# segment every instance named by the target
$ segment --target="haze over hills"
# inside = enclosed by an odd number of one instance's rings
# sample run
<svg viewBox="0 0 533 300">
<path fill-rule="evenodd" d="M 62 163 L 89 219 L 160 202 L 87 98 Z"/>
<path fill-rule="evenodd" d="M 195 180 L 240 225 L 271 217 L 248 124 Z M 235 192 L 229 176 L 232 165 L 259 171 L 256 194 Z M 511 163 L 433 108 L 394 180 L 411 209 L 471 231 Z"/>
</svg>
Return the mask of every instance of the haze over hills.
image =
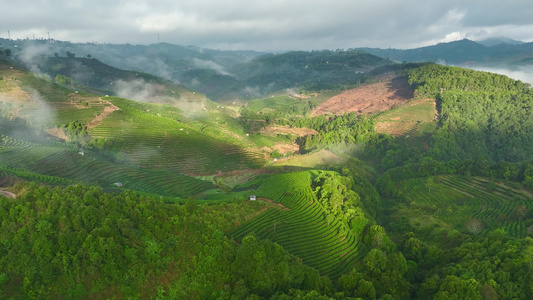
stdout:
<svg viewBox="0 0 533 300">
<path fill-rule="evenodd" d="M 461 66 L 467 67 L 484 66 L 515 68 L 531 64 L 533 61 L 531 57 L 533 50 L 533 43 L 507 42 L 505 40 L 489 41 L 488 43 L 471 41 L 467 39 L 462 40 L 413 49 L 404 50 L 396 49 L 360 48 L 359 49 L 378 56 L 388 58 L 394 61 L 420 62 L 429 61 Z"/>
<path fill-rule="evenodd" d="M 51 57 L 58 56 L 65 57 L 67 52 L 78 57 L 91 57 L 116 68 L 151 74 L 181 83 L 188 88 L 205 94 L 211 99 L 217 101 L 226 101 L 239 98 L 248 99 L 264 96 L 275 91 L 307 84 L 315 85 L 318 89 L 320 84 L 326 84 L 325 89 L 331 89 L 336 84 L 349 84 L 361 79 L 360 73 L 378 65 L 377 59 L 368 67 L 352 65 L 334 71 L 338 72 L 354 71 L 348 80 L 347 74 L 333 74 L 334 65 L 326 66 L 328 60 L 335 60 L 334 56 L 342 57 L 340 53 L 331 50 L 329 59 L 324 56 L 303 52 L 292 52 L 274 55 L 255 51 L 226 51 L 208 49 L 192 46 L 182 46 L 163 43 L 149 45 L 74 43 L 51 40 L 16 40 L 0 39 L 0 46 L 12 49 L 13 53 L 28 65 L 35 65 L 39 58 L 35 54 Z M 360 51 L 397 62 L 435 62 L 500 73 L 531 83 L 533 82 L 533 77 L 528 66 L 532 63 L 533 43 L 522 43 L 503 38 L 489 40 L 484 45 L 483 41 L 475 42 L 467 39 L 408 50 L 369 48 L 360 48 L 344 50 L 342 55 L 362 55 Z M 313 55 L 323 58 L 322 67 L 313 60 Z M 251 69 L 262 76 L 254 78 Z M 338 82 L 335 78 L 343 78 L 344 82 Z"/>
<path fill-rule="evenodd" d="M 0 298 L 31 299 L 107 299 L 111 298 L 216 299 L 532 299 L 533 211 L 533 93 L 530 84 L 497 74 L 432 63 L 442 55 L 461 64 L 468 61 L 526 65 L 530 44 L 487 46 L 465 40 L 412 50 L 355 49 L 331 51 L 295 51 L 273 54 L 244 51 L 222 51 L 162 44 L 148 46 L 79 44 L 51 41 L 2 41 L 0 57 L 0 267 Z M 404 55 L 405 64 L 377 53 Z"/>
</svg>

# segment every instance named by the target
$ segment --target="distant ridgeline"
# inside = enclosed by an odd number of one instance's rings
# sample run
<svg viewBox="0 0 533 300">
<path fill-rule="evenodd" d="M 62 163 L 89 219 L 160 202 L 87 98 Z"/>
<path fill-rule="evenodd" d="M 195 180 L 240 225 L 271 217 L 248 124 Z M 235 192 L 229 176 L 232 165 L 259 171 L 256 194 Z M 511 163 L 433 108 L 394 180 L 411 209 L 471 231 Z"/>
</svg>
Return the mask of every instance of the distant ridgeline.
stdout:
<svg viewBox="0 0 533 300">
<path fill-rule="evenodd" d="M 533 91 L 528 84 L 497 74 L 469 70 L 461 68 L 430 64 L 408 71 L 409 83 L 416 88 L 415 96 L 422 98 L 437 98 L 437 107 L 440 113 L 440 127 L 433 136 L 429 152 L 432 157 L 439 160 L 460 159 L 474 159 L 480 156 L 496 161 L 504 160 L 514 162 L 533 159 Z"/>
</svg>

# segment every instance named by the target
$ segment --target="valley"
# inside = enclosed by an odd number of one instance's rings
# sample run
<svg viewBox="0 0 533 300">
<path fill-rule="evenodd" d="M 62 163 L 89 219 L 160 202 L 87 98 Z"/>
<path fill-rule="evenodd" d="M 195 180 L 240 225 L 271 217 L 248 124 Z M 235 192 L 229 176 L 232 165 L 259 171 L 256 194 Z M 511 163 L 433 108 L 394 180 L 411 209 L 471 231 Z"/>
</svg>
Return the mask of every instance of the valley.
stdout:
<svg viewBox="0 0 533 300">
<path fill-rule="evenodd" d="M 141 72 L 124 57 L 119 62 L 130 71 L 104 64 L 96 55 L 80 57 L 40 54 L 28 65 L 18 56 L 0 59 L 0 297 L 19 299 L 98 299 L 123 298 L 196 299 L 448 299 L 464 297 L 471 299 L 526 299 L 531 297 L 533 230 L 533 93 L 530 85 L 505 76 L 432 63 L 397 63 L 358 50 L 296 51 L 276 54 L 206 51 L 202 65 L 195 48 L 186 48 L 193 56 L 183 56 L 176 75 L 164 78 L 150 67 Z M 228 72 L 201 69 L 209 57 L 225 60 Z M 154 46 L 178 53 L 183 47 L 161 44 Z"/>
</svg>

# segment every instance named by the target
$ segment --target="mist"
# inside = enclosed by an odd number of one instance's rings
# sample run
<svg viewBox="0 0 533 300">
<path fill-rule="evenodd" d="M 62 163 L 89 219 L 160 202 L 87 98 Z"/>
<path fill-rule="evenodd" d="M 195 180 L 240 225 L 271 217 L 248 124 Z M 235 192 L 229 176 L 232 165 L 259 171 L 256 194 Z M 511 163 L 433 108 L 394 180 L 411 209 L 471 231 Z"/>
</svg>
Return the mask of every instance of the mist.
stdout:
<svg viewBox="0 0 533 300">
<path fill-rule="evenodd" d="M 220 65 L 213 61 L 207 60 L 203 60 L 195 58 L 194 57 L 193 62 L 197 68 L 211 69 L 218 73 L 218 74 L 231 76 L 231 74 L 226 71 L 224 67 Z"/>
<path fill-rule="evenodd" d="M 32 142 L 41 142 L 45 140 L 47 135 L 43 132 L 47 129 L 52 128 L 57 126 L 56 121 L 56 116 L 54 111 L 50 106 L 36 90 L 30 89 L 27 91 L 30 98 L 30 102 L 19 103 L 12 107 L 11 110 L 15 109 L 15 112 L 11 111 L 11 113 L 7 111 L 2 112 L 7 118 L 0 118 L 0 126 L 2 127 L 2 131 L 14 138 Z M 0 96 L 0 101 L 7 100 Z M 8 100 L 7 103 L 13 103 Z"/>
<path fill-rule="evenodd" d="M 164 100 L 161 98 L 169 98 L 171 97 L 166 97 L 160 95 L 165 91 L 165 87 L 161 85 L 148 83 L 143 79 L 134 79 L 136 80 L 129 81 L 119 80 L 115 82 L 113 91 L 120 97 L 133 100 L 144 102 L 154 102 Z"/>
<path fill-rule="evenodd" d="M 525 67 L 527 66 L 521 66 L 517 68 L 513 69 L 507 68 L 502 68 L 488 67 L 481 66 L 472 68 L 475 70 L 484 71 L 504 75 L 516 80 L 519 80 L 526 83 L 533 85 L 533 69 L 531 66 Z"/>
<path fill-rule="evenodd" d="M 51 47 L 47 44 L 29 44 L 24 47 L 18 57 L 21 62 L 32 72 L 38 75 L 43 76 L 49 78 L 49 76 L 43 73 L 39 68 L 39 64 L 49 56 L 51 52 Z"/>
<path fill-rule="evenodd" d="M 164 61 L 157 57 L 135 56 L 130 57 L 126 57 L 124 61 L 126 66 L 132 66 L 136 69 L 143 70 L 141 69 L 146 68 L 145 72 L 147 71 L 153 74 L 166 79 L 175 81 L 172 76 L 172 70 Z"/>
<path fill-rule="evenodd" d="M 206 105 L 204 101 L 199 101 L 195 100 L 191 101 L 185 99 L 181 99 L 174 105 L 180 109 L 183 117 L 189 119 L 196 119 L 205 116 L 206 109 Z"/>
<path fill-rule="evenodd" d="M 28 124 L 32 127 L 40 129 L 46 129 L 52 127 L 54 127 L 55 123 L 55 112 L 36 90 L 31 89 L 28 91 L 31 97 L 32 103 L 35 108 L 35 113 L 32 113 L 28 120 Z"/>
<path fill-rule="evenodd" d="M 178 96 L 174 97 L 164 95 L 165 91 L 165 86 L 158 84 L 149 83 L 142 79 L 134 79 L 136 80 L 129 81 L 119 80 L 115 82 L 113 91 L 120 97 L 141 102 L 158 103 L 171 105 L 182 110 L 181 115 L 186 118 L 191 119 L 197 118 L 203 116 L 206 110 L 206 106 L 205 101 L 183 99 Z"/>
</svg>

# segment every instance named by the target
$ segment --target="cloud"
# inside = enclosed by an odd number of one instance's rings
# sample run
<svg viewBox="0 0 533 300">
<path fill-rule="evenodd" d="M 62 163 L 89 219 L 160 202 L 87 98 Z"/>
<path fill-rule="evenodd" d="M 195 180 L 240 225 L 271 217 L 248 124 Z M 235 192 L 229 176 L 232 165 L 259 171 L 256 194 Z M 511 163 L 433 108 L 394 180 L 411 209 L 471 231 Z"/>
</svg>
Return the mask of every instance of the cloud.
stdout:
<svg viewBox="0 0 533 300">
<path fill-rule="evenodd" d="M 158 42 L 158 36 L 165 42 L 184 45 L 196 45 L 209 48 L 231 49 L 278 50 L 293 50 L 332 49 L 368 46 L 377 47 L 411 48 L 468 36 L 506 36 L 515 40 L 533 41 L 533 20 L 530 16 L 531 4 L 529 0 L 518 0 L 503 2 L 494 0 L 448 1 L 426 0 L 380 0 L 372 1 L 330 0 L 306 1 L 302 0 L 284 1 L 280 0 L 262 1 L 232 0 L 223 1 L 205 0 L 106 1 L 100 0 L 54 1 L 50 0 L 37 3 L 31 0 L 4 2 L 1 10 L 11 12 L 0 18 L 0 28 L 10 28 L 13 38 L 46 38 L 49 31 L 52 38 L 80 42 L 134 43 L 147 44 Z"/>
<path fill-rule="evenodd" d="M 130 81 L 119 80 L 115 82 L 113 90 L 118 96 L 124 98 L 144 102 L 159 102 L 165 97 L 161 96 L 161 95 L 165 88 L 166 87 L 156 84 L 146 83 L 143 79 L 137 79 Z"/>
</svg>

